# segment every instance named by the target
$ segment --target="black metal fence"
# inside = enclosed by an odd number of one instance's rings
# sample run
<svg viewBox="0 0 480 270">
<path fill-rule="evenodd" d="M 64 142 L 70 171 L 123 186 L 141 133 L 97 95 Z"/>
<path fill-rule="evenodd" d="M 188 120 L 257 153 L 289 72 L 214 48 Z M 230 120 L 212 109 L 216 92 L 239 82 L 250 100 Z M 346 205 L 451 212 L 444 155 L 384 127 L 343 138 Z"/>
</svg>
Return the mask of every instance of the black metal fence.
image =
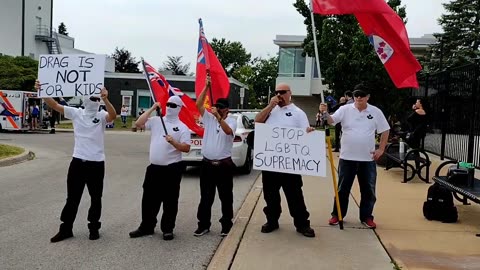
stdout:
<svg viewBox="0 0 480 270">
<path fill-rule="evenodd" d="M 477 60 L 477 63 L 449 69 L 433 74 L 429 74 L 419 78 L 420 89 L 412 89 L 411 97 L 426 97 L 430 105 L 429 114 L 429 132 L 425 138 L 424 149 L 438 155 L 443 159 L 446 158 L 474 163 L 477 168 L 480 168 L 480 92 L 479 88 L 480 72 L 480 64 Z"/>
</svg>

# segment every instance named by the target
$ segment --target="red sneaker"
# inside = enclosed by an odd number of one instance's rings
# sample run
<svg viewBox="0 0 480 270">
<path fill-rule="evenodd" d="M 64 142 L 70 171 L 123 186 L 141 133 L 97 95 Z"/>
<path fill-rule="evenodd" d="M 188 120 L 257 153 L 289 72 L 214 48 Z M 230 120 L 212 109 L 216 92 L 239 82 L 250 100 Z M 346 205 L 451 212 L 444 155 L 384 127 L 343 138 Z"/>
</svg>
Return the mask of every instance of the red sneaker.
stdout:
<svg viewBox="0 0 480 270">
<path fill-rule="evenodd" d="M 362 222 L 362 224 L 371 229 L 375 229 L 376 228 L 376 224 L 373 220 L 373 218 L 367 218 L 366 220 Z"/>
<path fill-rule="evenodd" d="M 338 217 L 334 216 L 332 216 L 329 220 L 329 222 L 328 220 L 329 225 L 338 225 L 339 221 Z"/>
</svg>

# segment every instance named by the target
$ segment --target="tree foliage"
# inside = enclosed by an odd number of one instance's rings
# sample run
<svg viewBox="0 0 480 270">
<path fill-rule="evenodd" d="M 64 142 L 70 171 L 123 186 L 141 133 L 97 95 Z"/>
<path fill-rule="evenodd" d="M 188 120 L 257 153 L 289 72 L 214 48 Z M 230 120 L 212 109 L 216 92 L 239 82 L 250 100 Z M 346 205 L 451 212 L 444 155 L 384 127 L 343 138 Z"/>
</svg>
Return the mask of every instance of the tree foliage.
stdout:
<svg viewBox="0 0 480 270">
<path fill-rule="evenodd" d="M 128 50 L 124 49 L 125 48 L 120 49 L 116 46 L 115 51 L 112 55 L 112 58 L 116 59 L 115 60 L 115 71 L 117 72 L 134 73 L 139 73 L 138 65 L 140 62 L 135 59 Z"/>
<path fill-rule="evenodd" d="M 67 32 L 67 28 L 66 25 L 62 22 L 61 22 L 58 27 L 58 33 L 63 35 L 67 36 L 70 34 Z"/>
<path fill-rule="evenodd" d="M 278 56 L 274 57 L 262 58 L 258 57 L 254 59 L 247 65 L 245 65 L 237 69 L 233 75 L 236 78 L 241 82 L 245 84 L 249 87 L 249 101 L 248 108 L 260 108 L 265 106 L 268 102 L 269 90 L 274 91 L 276 77 L 278 72 Z"/>
<path fill-rule="evenodd" d="M 442 3 L 447 13 L 442 15 L 438 20 L 443 29 L 443 33 L 437 33 L 433 35 L 440 41 L 431 46 L 431 57 L 427 67 L 431 71 L 436 71 L 444 68 L 448 66 L 457 66 L 473 62 L 475 58 L 480 57 L 480 0 L 454 0 L 448 3 Z M 439 62 L 442 57 L 442 63 Z"/>
<path fill-rule="evenodd" d="M 245 65 L 249 63 L 251 59 L 251 54 L 246 51 L 241 42 L 235 41 L 228 41 L 224 38 L 220 39 L 213 38 L 210 44 L 212 48 L 216 54 L 220 62 L 224 68 L 226 72 L 229 77 L 233 76 L 236 70 Z"/>
<path fill-rule="evenodd" d="M 173 75 L 187 75 L 189 72 L 190 67 L 190 63 L 184 64 L 182 62 L 182 56 L 167 56 L 168 60 L 163 63 L 163 69 L 166 70 L 172 71 Z"/>
<path fill-rule="evenodd" d="M 403 98 L 407 96 L 407 91 L 395 88 L 385 69 L 353 15 L 323 16 L 315 14 L 314 16 L 319 54 L 322 79 L 333 92 L 334 96 L 338 98 L 347 90 L 352 90 L 355 85 L 361 83 L 368 85 L 371 90 L 370 102 L 380 107 L 387 114 L 404 109 Z M 308 6 L 304 0 L 297 0 L 293 5 L 301 15 L 305 18 L 304 22 L 308 33 L 302 45 L 305 54 L 314 58 L 314 45 L 312 32 L 310 11 Z M 405 6 L 401 6 L 401 0 L 389 0 L 388 3 L 405 22 L 406 15 Z"/>
<path fill-rule="evenodd" d="M 33 90 L 35 82 L 37 76 L 38 62 L 28 57 L 24 57 L 0 56 L 0 89 L 20 90 L 29 91 Z"/>
</svg>

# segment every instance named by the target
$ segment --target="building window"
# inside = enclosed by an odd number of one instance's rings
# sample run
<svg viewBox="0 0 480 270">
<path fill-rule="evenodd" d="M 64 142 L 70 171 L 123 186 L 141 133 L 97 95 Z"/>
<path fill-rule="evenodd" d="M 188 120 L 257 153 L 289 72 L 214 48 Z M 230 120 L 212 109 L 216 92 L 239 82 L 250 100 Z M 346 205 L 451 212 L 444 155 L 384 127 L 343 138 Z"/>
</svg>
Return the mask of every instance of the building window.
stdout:
<svg viewBox="0 0 480 270">
<path fill-rule="evenodd" d="M 306 57 L 302 56 L 303 50 L 302 48 L 280 48 L 279 59 L 279 77 L 305 77 L 305 58 Z"/>
</svg>

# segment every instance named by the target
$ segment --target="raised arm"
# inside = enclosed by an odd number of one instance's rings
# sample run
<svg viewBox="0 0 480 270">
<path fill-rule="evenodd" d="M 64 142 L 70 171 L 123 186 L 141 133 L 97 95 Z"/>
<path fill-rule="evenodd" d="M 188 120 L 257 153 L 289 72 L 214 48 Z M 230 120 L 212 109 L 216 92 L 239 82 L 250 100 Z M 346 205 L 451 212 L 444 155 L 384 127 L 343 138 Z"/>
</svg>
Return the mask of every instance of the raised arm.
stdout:
<svg viewBox="0 0 480 270">
<path fill-rule="evenodd" d="M 207 92 L 208 88 L 209 90 L 211 86 L 211 81 L 209 76 L 207 76 L 207 77 L 204 89 L 202 91 L 196 101 L 196 106 L 199 111 L 201 116 L 205 115 L 204 114 L 205 109 L 204 105 Z"/>
<path fill-rule="evenodd" d="M 257 114 L 255 118 L 255 122 L 261 123 L 265 123 L 265 122 L 273 109 L 278 104 L 279 100 L 277 96 L 275 96 L 271 98 L 269 105 L 262 110 L 262 111 Z"/>
<path fill-rule="evenodd" d="M 154 103 L 152 107 L 146 111 L 136 120 L 135 124 L 137 128 L 142 128 L 146 125 L 145 124 L 150 116 L 156 109 L 160 107 L 160 103 L 156 102 L 158 103 Z"/>
<path fill-rule="evenodd" d="M 52 98 L 42 98 L 49 107 L 58 112 L 63 113 L 64 113 L 64 106 L 58 103 Z M 41 85 L 39 81 L 37 79 L 35 83 L 35 88 L 37 92 L 41 89 Z"/>
<path fill-rule="evenodd" d="M 111 122 L 115 120 L 116 118 L 116 113 L 115 109 L 111 103 L 108 99 L 108 92 L 106 88 L 104 86 L 101 91 L 101 97 L 103 101 L 104 102 L 108 113 L 107 118 L 106 117 L 107 122 Z"/>
</svg>

